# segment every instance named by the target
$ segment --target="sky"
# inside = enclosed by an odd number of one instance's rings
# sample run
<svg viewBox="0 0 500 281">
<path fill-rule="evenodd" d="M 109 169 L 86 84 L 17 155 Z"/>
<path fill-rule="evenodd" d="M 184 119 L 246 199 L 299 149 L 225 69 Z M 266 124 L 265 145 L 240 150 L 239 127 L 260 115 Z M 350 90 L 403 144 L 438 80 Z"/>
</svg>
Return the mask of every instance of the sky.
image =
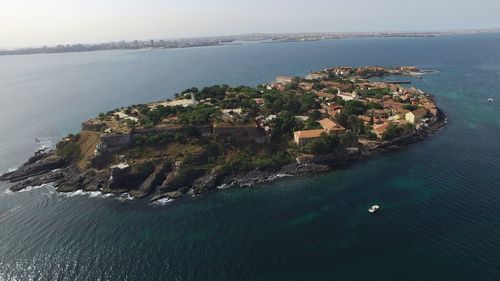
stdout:
<svg viewBox="0 0 500 281">
<path fill-rule="evenodd" d="M 319 0 L 312 1 L 296 0 L 142 0 L 0 0 L 0 47 L 17 47 L 80 43 L 93 43 L 123 40 L 148 39 L 159 39 L 255 33 L 304 32 L 349 32 L 372 31 L 423 31 L 490 28 L 500 28 L 500 0 L 477 0 L 473 1 L 457 0 Z"/>
</svg>

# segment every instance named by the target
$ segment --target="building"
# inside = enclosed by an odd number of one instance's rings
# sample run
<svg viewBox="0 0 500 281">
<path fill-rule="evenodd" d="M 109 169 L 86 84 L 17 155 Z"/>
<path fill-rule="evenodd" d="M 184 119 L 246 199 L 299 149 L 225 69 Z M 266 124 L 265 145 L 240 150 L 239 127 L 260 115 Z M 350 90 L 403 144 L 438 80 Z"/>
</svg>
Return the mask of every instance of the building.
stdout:
<svg viewBox="0 0 500 281">
<path fill-rule="evenodd" d="M 285 90 L 285 87 L 283 83 L 271 83 L 266 86 L 266 89 L 271 90 L 276 89 L 274 90 L 283 91 Z"/>
<path fill-rule="evenodd" d="M 294 131 L 294 140 L 299 146 L 303 146 L 312 141 L 321 137 L 322 134 L 326 133 L 324 129 L 316 129 L 312 130 Z"/>
<path fill-rule="evenodd" d="M 390 109 L 393 111 L 398 111 L 403 109 L 403 108 L 406 104 L 398 102 L 395 101 L 391 99 L 386 99 L 388 100 L 384 100 L 382 103 L 385 109 L 386 108 Z"/>
<path fill-rule="evenodd" d="M 262 106 L 265 102 L 265 99 L 263 98 L 255 98 L 254 100 L 256 104 L 260 106 L 261 104 Z"/>
<path fill-rule="evenodd" d="M 349 101 L 357 99 L 358 97 L 356 92 L 349 93 L 341 92 L 343 93 L 338 93 L 337 96 L 341 98 L 345 101 Z"/>
<path fill-rule="evenodd" d="M 437 114 L 437 109 L 435 105 L 431 101 L 427 99 L 422 99 L 421 102 L 425 109 L 429 111 L 433 116 L 436 116 Z"/>
<path fill-rule="evenodd" d="M 427 113 L 427 110 L 424 108 L 420 108 L 413 111 L 406 113 L 405 118 L 407 121 L 413 124 L 415 124 L 419 122 L 424 118 Z"/>
<path fill-rule="evenodd" d="M 333 94 L 322 91 L 318 91 L 317 93 L 316 91 L 316 95 L 321 98 L 323 98 L 327 100 L 331 100 L 335 98 L 335 95 Z"/>
<path fill-rule="evenodd" d="M 324 78 L 328 78 L 328 75 L 327 74 L 319 73 L 311 73 L 305 76 L 306 81 L 307 80 L 322 80 Z"/>
<path fill-rule="evenodd" d="M 405 119 L 407 114 L 412 111 L 404 109 L 397 109 L 399 110 L 395 110 L 393 116 L 390 117 L 393 117 L 393 120 Z"/>
<path fill-rule="evenodd" d="M 374 125 L 373 127 L 373 131 L 376 135 L 378 139 L 382 139 L 383 137 L 383 135 L 386 131 L 390 124 L 389 122 L 384 122 L 386 123 L 378 124 Z"/>
<path fill-rule="evenodd" d="M 299 87 L 303 90 L 305 91 L 309 91 L 313 90 L 314 84 L 312 83 L 305 82 L 301 82 L 300 84 L 299 82 Z"/>
<path fill-rule="evenodd" d="M 343 106 L 340 105 L 335 103 L 331 103 L 333 104 L 322 104 L 322 107 L 326 110 L 328 115 L 333 116 L 334 116 L 342 111 L 343 107 Z"/>
<path fill-rule="evenodd" d="M 346 129 L 336 122 L 330 119 L 326 118 L 318 121 L 323 129 L 318 129 L 298 131 L 294 132 L 294 140 L 299 146 L 303 146 L 312 141 L 319 138 L 324 134 L 335 135 L 340 135 L 345 133 Z"/>
<path fill-rule="evenodd" d="M 310 117 L 306 116 L 297 115 L 293 117 L 299 122 L 306 122 L 309 118 Z"/>
<path fill-rule="evenodd" d="M 331 135 L 338 135 L 345 134 L 346 130 L 345 128 L 336 122 L 328 118 L 326 118 L 319 121 L 318 121 L 322 127 L 325 131 L 326 132 Z"/>
<path fill-rule="evenodd" d="M 281 84 L 279 83 L 283 84 L 286 84 L 293 83 L 294 79 L 293 77 L 285 76 L 277 76 L 276 79 L 276 83 Z"/>
</svg>

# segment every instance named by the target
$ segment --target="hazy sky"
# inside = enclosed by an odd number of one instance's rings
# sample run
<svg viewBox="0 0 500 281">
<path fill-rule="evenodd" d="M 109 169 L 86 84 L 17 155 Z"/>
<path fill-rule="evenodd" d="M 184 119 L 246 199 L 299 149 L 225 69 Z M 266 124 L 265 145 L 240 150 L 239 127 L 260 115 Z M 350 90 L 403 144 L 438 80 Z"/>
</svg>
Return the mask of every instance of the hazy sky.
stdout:
<svg viewBox="0 0 500 281">
<path fill-rule="evenodd" d="M 264 32 L 365 31 L 405 31 L 482 28 L 500 28 L 500 0 L 477 0 L 473 1 L 453 0 L 328 0 L 305 1 L 301 0 L 253 0 L 249 1 L 231 0 L 46 0 L 0 0 L 0 46 L 4 47 L 49 45 L 63 43 L 90 43 L 126 39 L 155 39 Z"/>
</svg>

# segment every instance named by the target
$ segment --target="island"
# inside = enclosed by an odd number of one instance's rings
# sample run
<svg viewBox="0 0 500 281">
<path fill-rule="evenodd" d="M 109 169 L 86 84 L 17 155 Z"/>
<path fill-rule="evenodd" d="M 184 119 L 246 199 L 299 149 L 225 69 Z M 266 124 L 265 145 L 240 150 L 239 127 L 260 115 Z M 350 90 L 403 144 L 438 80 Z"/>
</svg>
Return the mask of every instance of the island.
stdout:
<svg viewBox="0 0 500 281">
<path fill-rule="evenodd" d="M 432 95 L 414 87 L 402 87 L 415 78 L 421 78 L 426 72 L 410 66 L 392 67 L 367 66 L 363 67 L 335 67 L 309 73 L 304 77 L 278 76 L 274 82 L 251 87 L 243 86 L 216 85 L 199 89 L 194 87 L 175 94 L 175 98 L 144 104 L 138 104 L 115 109 L 83 122 L 81 131 L 61 139 L 54 149 L 37 151 L 30 159 L 16 170 L 1 175 L 0 180 L 11 182 L 11 191 L 19 191 L 27 187 L 52 184 L 58 192 L 95 191 L 119 194 L 126 193 L 135 198 L 146 197 L 150 200 L 175 199 L 187 194 L 196 196 L 219 188 L 252 186 L 286 176 L 299 176 L 323 172 L 344 166 L 350 161 L 397 149 L 420 140 L 438 130 L 446 123 L 446 116 L 436 105 Z"/>
</svg>

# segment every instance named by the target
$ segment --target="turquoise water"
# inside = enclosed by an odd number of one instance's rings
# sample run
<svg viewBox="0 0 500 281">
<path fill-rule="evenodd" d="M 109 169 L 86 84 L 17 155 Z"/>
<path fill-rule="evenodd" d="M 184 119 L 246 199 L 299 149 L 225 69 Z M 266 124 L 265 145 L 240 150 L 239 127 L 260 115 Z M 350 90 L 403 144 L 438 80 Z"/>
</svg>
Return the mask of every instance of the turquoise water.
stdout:
<svg viewBox="0 0 500 281">
<path fill-rule="evenodd" d="M 196 199 L 187 197 L 164 205 L 151 205 L 146 201 L 112 197 L 104 198 L 97 194 L 58 194 L 49 186 L 14 194 L 7 192 L 8 185 L 0 183 L 0 280 L 500 280 L 500 274 L 500 129 L 500 35 L 482 35 L 435 38 L 373 39 L 354 39 L 300 43 L 262 44 L 170 50 L 122 51 L 0 57 L 0 172 L 18 166 L 41 144 L 33 142 L 36 136 L 49 144 L 69 132 L 77 131 L 82 120 L 115 107 L 170 97 L 184 88 L 219 83 L 253 85 L 273 80 L 277 74 L 304 75 L 310 71 L 336 65 L 411 65 L 440 71 L 415 82 L 417 86 L 436 95 L 438 103 L 449 116 L 449 125 L 430 138 L 402 151 L 355 163 L 345 169 L 325 174 L 301 178 L 286 178 L 279 182 L 250 189 L 232 189 L 211 193 Z M 383 207 L 373 216 L 367 212 L 368 207 L 376 203 Z M 497 103 L 489 104 L 485 100 L 492 95 Z"/>
</svg>

